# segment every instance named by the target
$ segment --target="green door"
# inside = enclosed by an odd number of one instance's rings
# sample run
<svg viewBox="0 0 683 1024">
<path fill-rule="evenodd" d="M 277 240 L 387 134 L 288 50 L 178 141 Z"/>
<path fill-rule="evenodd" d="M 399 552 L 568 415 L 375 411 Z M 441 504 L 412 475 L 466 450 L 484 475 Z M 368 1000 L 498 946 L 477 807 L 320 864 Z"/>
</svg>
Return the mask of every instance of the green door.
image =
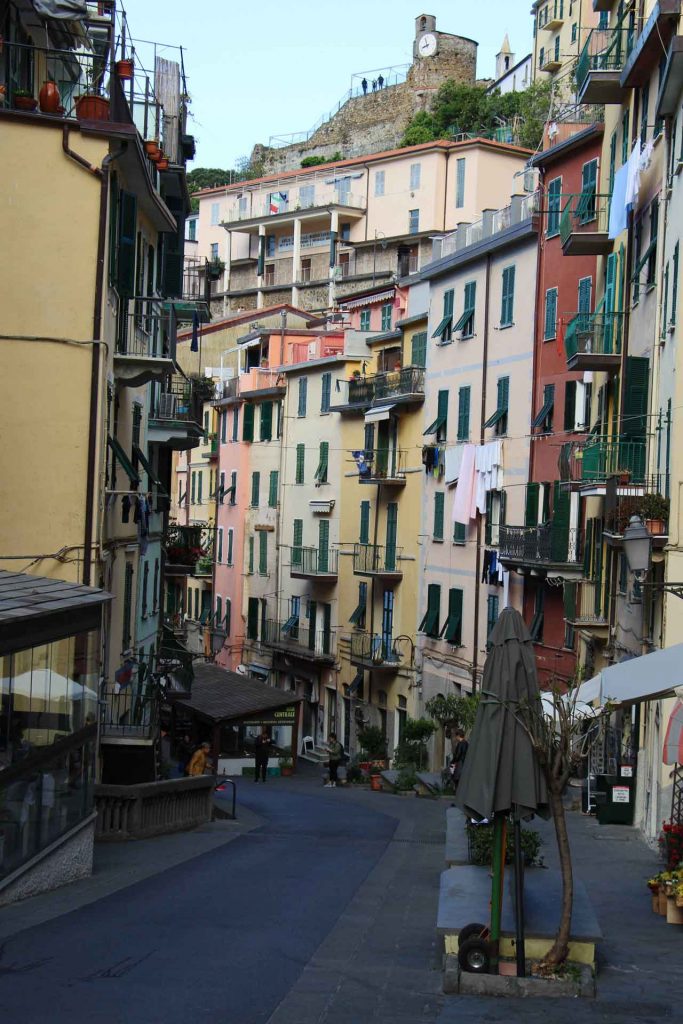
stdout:
<svg viewBox="0 0 683 1024">
<path fill-rule="evenodd" d="M 551 535 L 551 558 L 553 562 L 566 562 L 568 557 L 569 537 L 569 525 L 570 493 L 568 488 L 559 481 L 554 481 L 554 492 Z"/>
<path fill-rule="evenodd" d="M 397 503 L 391 503 L 387 505 L 386 549 L 385 552 L 385 567 L 387 571 L 394 571 L 396 568 L 396 550 L 397 528 Z"/>
</svg>

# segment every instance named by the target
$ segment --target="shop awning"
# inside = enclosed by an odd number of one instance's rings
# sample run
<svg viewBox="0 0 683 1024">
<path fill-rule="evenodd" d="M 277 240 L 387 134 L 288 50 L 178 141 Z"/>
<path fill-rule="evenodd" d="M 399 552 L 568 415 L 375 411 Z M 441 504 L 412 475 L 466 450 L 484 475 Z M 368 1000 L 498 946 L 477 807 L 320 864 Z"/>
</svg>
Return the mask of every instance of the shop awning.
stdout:
<svg viewBox="0 0 683 1024">
<path fill-rule="evenodd" d="M 606 668 L 579 688 L 577 699 L 588 703 L 597 700 L 602 705 L 609 701 L 622 704 L 636 703 L 674 695 L 676 688 L 683 686 L 683 644 L 678 644 Z"/>
<path fill-rule="evenodd" d="M 365 423 L 372 423 L 387 420 L 390 418 L 391 412 L 395 406 L 395 404 L 390 404 L 378 408 L 370 409 L 364 416 Z"/>
<path fill-rule="evenodd" d="M 341 309 L 346 310 L 361 308 L 366 306 L 385 302 L 394 298 L 394 289 L 388 289 L 380 292 L 376 292 L 369 295 L 363 296 L 350 300 L 346 300 L 341 303 Z"/>
<path fill-rule="evenodd" d="M 301 698 L 290 691 L 286 692 L 267 685 L 259 680 L 240 675 L 211 664 L 196 664 L 191 697 L 178 701 L 177 704 L 196 716 L 216 723 L 247 719 L 266 711 L 279 708 L 284 709 L 300 702 Z"/>
</svg>

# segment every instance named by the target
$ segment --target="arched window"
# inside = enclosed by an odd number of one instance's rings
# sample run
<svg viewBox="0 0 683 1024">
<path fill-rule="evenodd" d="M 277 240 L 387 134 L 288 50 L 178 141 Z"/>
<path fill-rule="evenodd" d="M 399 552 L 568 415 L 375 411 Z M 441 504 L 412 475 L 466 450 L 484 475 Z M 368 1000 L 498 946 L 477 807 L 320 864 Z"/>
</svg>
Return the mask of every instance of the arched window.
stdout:
<svg viewBox="0 0 683 1024">
<path fill-rule="evenodd" d="M 425 31 L 427 26 L 427 21 L 426 17 L 422 17 L 420 20 L 420 29 L 421 31 Z"/>
<path fill-rule="evenodd" d="M 506 56 L 505 59 L 505 69 L 506 71 L 509 70 L 510 64 L 510 58 Z"/>
</svg>

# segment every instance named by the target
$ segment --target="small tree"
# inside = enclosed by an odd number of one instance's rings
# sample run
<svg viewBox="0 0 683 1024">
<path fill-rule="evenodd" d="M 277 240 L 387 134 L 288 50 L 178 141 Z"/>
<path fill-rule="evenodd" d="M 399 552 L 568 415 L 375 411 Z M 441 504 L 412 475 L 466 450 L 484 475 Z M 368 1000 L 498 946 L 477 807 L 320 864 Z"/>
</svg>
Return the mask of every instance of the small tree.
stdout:
<svg viewBox="0 0 683 1024">
<path fill-rule="evenodd" d="M 412 766 L 418 769 L 422 769 L 427 759 L 427 743 L 437 726 L 433 721 L 424 718 L 416 719 L 407 718 L 401 738 L 394 755 L 394 762 L 397 767 L 405 767 Z"/>
<path fill-rule="evenodd" d="M 480 696 L 476 694 L 461 696 L 450 694 L 446 696 L 440 694 L 428 700 L 425 705 L 427 713 L 444 728 L 448 727 L 452 729 L 461 728 L 465 733 L 469 733 L 473 727 Z"/>
<path fill-rule="evenodd" d="M 361 746 L 362 751 L 371 759 L 382 759 L 386 758 L 386 749 L 387 741 L 380 728 L 376 726 L 367 725 L 362 729 L 358 731 L 358 740 Z"/>
</svg>

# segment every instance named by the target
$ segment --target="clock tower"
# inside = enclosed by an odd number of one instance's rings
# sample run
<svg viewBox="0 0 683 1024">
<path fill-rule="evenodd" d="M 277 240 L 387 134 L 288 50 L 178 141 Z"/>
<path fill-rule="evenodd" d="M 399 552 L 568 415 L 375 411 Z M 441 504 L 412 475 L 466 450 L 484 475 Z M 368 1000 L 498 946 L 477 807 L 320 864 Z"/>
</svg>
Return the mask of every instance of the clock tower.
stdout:
<svg viewBox="0 0 683 1024">
<path fill-rule="evenodd" d="M 413 47 L 413 55 L 414 61 L 435 55 L 438 49 L 438 34 L 436 31 L 436 17 L 424 14 L 419 16 L 415 20 L 415 37 Z"/>
</svg>

